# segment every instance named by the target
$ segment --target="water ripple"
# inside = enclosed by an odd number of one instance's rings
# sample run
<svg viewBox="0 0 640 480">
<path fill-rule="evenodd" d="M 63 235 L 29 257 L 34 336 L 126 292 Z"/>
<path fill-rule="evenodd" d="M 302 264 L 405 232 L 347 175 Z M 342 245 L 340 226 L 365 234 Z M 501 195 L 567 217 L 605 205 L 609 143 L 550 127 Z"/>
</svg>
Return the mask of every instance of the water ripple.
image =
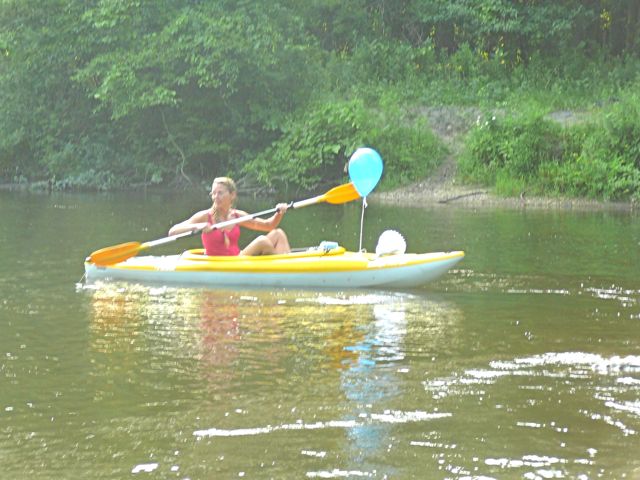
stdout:
<svg viewBox="0 0 640 480">
<path fill-rule="evenodd" d="M 292 431 L 299 430 L 319 430 L 332 428 L 347 429 L 351 429 L 367 425 L 384 424 L 398 424 L 414 422 L 419 422 L 450 417 L 451 413 L 445 413 L 417 411 L 406 412 L 402 411 L 392 411 L 388 410 L 380 414 L 370 413 L 372 414 L 362 413 L 358 416 L 359 420 L 332 420 L 324 422 L 305 423 L 301 420 L 294 423 L 278 425 L 271 425 L 260 427 L 225 429 L 211 428 L 202 430 L 198 430 L 193 433 L 196 437 L 239 437 L 267 434 L 284 430 Z"/>
<path fill-rule="evenodd" d="M 592 278 L 585 280 L 568 277 L 555 277 L 551 280 L 548 276 L 525 275 L 515 275 L 479 272 L 471 270 L 457 270 L 454 275 L 441 283 L 454 286 L 448 290 L 459 290 L 469 292 L 477 291 L 484 292 L 495 292 L 515 295 L 583 296 L 608 301 L 616 301 L 624 308 L 633 308 L 640 306 L 640 290 L 613 283 L 608 283 L 604 280 Z"/>
</svg>

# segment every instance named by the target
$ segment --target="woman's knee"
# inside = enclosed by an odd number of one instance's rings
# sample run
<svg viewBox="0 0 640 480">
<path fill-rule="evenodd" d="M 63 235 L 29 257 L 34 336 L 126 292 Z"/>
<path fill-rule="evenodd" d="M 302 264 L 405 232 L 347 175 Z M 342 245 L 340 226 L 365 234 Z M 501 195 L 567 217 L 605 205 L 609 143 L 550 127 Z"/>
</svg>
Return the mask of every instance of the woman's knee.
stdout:
<svg viewBox="0 0 640 480">
<path fill-rule="evenodd" d="M 273 245 L 274 253 L 286 253 L 290 252 L 290 247 L 288 239 L 286 233 L 281 229 L 276 229 L 270 232 L 270 239 Z"/>
<path fill-rule="evenodd" d="M 267 235 L 271 238 L 269 239 L 275 240 L 286 239 L 287 237 L 285 232 L 281 228 L 277 228 L 273 230 Z"/>
<path fill-rule="evenodd" d="M 240 255 L 246 255 L 250 256 L 257 255 L 261 255 L 269 252 L 273 249 L 273 245 L 271 240 L 265 235 L 260 235 L 250 242 L 240 253 Z"/>
</svg>

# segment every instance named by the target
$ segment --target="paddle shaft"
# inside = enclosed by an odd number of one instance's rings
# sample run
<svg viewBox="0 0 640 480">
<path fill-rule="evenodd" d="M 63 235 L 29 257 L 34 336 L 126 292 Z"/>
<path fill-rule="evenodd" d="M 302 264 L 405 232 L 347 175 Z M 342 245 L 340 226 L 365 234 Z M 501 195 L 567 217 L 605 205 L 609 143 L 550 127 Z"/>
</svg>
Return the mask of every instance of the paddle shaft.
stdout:
<svg viewBox="0 0 640 480">
<path fill-rule="evenodd" d="M 101 249 L 92 253 L 87 260 L 100 266 L 110 265 L 123 261 L 136 255 L 141 251 L 153 247 L 173 242 L 179 239 L 195 235 L 203 231 L 208 226 L 205 225 L 199 228 L 179 234 L 143 243 L 135 242 L 130 242 L 114 246 Z M 353 183 L 349 183 L 333 188 L 324 194 L 305 200 L 289 203 L 287 208 L 298 208 L 322 202 L 326 202 L 336 204 L 346 203 L 360 197 L 358 192 Z M 212 225 L 212 229 L 218 229 L 247 221 L 260 216 L 276 212 L 279 208 L 275 207 L 274 208 L 232 219 Z"/>
<path fill-rule="evenodd" d="M 142 244 L 142 248 L 149 248 L 173 242 L 179 239 L 192 236 L 202 232 L 207 226 L 203 226 L 194 230 L 171 236 L 151 241 L 146 242 Z M 275 207 L 270 209 L 227 220 L 213 225 L 213 229 L 219 229 L 244 222 L 270 213 L 275 213 L 278 209 Z M 295 208 L 293 203 L 289 204 L 289 208 Z"/>
<path fill-rule="evenodd" d="M 274 206 L 273 208 L 239 217 L 220 222 L 213 225 L 213 229 L 220 229 L 237 224 L 265 215 L 277 212 L 278 208 Z M 141 248 L 149 248 L 173 242 L 179 239 L 195 235 L 203 231 L 206 226 L 190 231 L 164 238 L 143 243 Z M 308 199 L 295 202 L 290 202 L 287 207 L 291 209 L 300 208 L 320 202 L 324 200 L 325 194 Z"/>
</svg>

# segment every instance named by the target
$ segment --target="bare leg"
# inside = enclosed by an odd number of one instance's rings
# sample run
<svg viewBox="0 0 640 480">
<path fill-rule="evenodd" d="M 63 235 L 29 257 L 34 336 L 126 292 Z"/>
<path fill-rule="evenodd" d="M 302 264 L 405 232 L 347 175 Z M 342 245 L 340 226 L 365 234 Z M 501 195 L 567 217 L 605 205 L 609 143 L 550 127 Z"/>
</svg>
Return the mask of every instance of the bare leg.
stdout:
<svg viewBox="0 0 640 480">
<path fill-rule="evenodd" d="M 286 253 L 290 252 L 290 246 L 285 232 L 281 229 L 276 229 L 271 231 L 266 235 L 261 235 L 255 239 L 240 252 L 240 255 L 250 256 L 278 254 Z"/>
<path fill-rule="evenodd" d="M 239 254 L 241 256 L 250 256 L 265 255 L 269 255 L 274 253 L 273 246 L 271 242 L 266 235 L 261 235 L 248 244 Z"/>
<path fill-rule="evenodd" d="M 289 253 L 291 250 L 286 233 L 281 229 L 278 228 L 271 231 L 267 234 L 267 238 L 269 238 L 273 246 L 274 253 L 278 254 Z"/>
</svg>

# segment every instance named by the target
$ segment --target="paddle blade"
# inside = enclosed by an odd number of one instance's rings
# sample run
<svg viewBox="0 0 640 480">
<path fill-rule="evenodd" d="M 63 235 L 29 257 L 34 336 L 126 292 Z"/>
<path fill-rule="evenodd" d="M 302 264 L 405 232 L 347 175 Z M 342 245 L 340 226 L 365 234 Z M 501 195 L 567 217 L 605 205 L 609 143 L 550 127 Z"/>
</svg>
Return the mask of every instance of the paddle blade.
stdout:
<svg viewBox="0 0 640 480">
<path fill-rule="evenodd" d="M 99 266 L 106 266 L 121 262 L 136 255 L 143 247 L 141 243 L 137 242 L 128 242 L 117 245 L 103 248 L 92 253 L 89 257 L 89 261 Z"/>
<path fill-rule="evenodd" d="M 360 198 L 360 195 L 355 187 L 353 183 L 347 183 L 333 188 L 327 192 L 322 196 L 322 201 L 332 204 L 340 204 L 349 202 Z"/>
</svg>

